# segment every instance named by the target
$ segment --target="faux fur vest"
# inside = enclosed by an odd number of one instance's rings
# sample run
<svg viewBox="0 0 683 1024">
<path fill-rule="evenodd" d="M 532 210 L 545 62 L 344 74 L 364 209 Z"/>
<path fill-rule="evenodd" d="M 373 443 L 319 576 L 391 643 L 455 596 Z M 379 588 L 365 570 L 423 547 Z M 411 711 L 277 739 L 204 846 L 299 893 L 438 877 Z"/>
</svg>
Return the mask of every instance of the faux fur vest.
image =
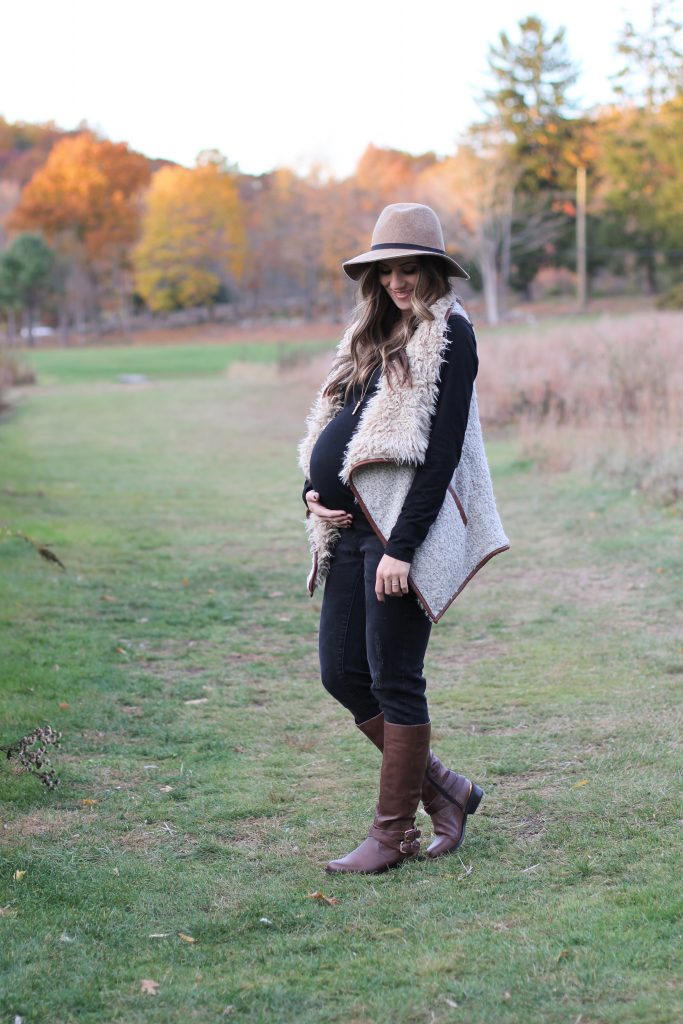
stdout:
<svg viewBox="0 0 683 1024">
<path fill-rule="evenodd" d="M 440 370 L 449 341 L 445 336 L 448 316 L 454 312 L 470 319 L 453 292 L 430 306 L 435 320 L 420 323 L 406 347 L 413 385 L 389 385 L 385 375 L 366 403 L 345 454 L 340 479 L 349 486 L 377 535 L 386 543 L 397 520 L 417 469 L 424 462 L 429 442 L 431 421 L 438 399 Z M 494 555 L 510 548 L 497 511 L 483 441 L 474 387 L 461 456 L 438 515 L 411 563 L 409 582 L 427 616 L 436 623 L 473 575 Z M 312 514 L 305 521 L 314 561 L 307 585 L 311 595 L 327 575 L 340 530 Z M 311 453 L 319 434 L 344 405 L 341 396 L 327 397 L 323 395 L 329 376 L 318 394 L 307 419 L 307 432 L 299 447 L 299 466 L 308 478 Z M 339 344 L 338 355 L 349 351 L 354 325 L 350 326 Z"/>
</svg>

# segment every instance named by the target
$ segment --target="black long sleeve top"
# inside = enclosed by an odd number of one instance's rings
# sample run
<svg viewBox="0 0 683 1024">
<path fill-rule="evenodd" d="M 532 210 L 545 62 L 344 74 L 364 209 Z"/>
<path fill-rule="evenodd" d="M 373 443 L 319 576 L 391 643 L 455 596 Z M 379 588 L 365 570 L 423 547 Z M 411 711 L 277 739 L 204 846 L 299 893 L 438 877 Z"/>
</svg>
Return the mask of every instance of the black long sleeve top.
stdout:
<svg viewBox="0 0 683 1024">
<path fill-rule="evenodd" d="M 476 341 L 472 325 L 463 317 L 454 313 L 448 320 L 447 336 L 450 340 L 440 372 L 437 405 L 431 421 L 430 437 L 424 463 L 418 467 L 399 516 L 387 543 L 386 554 L 406 562 L 412 562 L 415 551 L 424 540 L 442 505 L 449 484 L 460 459 L 467 423 L 473 387 L 478 368 Z M 319 491 L 321 503 L 329 508 L 357 511 L 353 492 L 338 479 L 345 451 L 359 420 L 352 412 L 361 395 L 357 388 L 345 405 L 322 432 L 314 447 L 311 458 L 311 480 L 306 480 L 302 496 L 304 500 L 307 491 L 313 489 Z M 366 392 L 365 402 L 376 389 L 380 376 L 379 369 L 375 373 Z"/>
</svg>

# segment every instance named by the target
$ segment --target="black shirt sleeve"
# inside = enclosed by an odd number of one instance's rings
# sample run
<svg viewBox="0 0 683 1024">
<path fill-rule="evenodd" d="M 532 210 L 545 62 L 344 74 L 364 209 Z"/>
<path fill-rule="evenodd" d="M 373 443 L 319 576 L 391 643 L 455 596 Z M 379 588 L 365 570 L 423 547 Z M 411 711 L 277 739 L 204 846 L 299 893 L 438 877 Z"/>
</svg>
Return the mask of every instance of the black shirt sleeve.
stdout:
<svg viewBox="0 0 683 1024">
<path fill-rule="evenodd" d="M 449 484 L 460 459 L 467 424 L 474 381 L 478 371 L 478 359 L 474 332 L 470 322 L 458 314 L 449 318 L 447 335 L 451 340 L 441 368 L 437 406 L 432 421 L 429 443 L 424 463 L 418 468 L 386 547 L 386 554 L 406 562 L 412 562 L 415 551 L 423 541 L 441 509 Z"/>
</svg>

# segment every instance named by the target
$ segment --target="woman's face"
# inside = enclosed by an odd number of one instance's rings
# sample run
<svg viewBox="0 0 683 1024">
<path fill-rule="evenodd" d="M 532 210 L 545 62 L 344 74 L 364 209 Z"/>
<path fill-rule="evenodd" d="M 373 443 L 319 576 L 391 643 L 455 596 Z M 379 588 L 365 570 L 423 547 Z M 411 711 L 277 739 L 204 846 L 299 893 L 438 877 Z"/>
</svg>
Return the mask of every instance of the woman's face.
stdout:
<svg viewBox="0 0 683 1024">
<path fill-rule="evenodd" d="M 409 313 L 412 309 L 411 299 L 419 274 L 418 261 L 412 257 L 404 257 L 385 261 L 380 263 L 378 269 L 380 284 L 387 292 L 392 300 L 402 313 Z"/>
</svg>

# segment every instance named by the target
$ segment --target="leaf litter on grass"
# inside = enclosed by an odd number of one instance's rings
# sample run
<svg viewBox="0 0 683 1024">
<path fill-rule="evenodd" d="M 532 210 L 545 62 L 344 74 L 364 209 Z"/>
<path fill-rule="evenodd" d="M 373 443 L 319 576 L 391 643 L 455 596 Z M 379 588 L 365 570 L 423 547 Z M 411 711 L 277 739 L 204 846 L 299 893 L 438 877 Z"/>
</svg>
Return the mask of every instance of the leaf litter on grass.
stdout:
<svg viewBox="0 0 683 1024">
<path fill-rule="evenodd" d="M 339 898 L 325 896 L 321 891 L 316 891 L 307 894 L 307 898 L 315 899 L 329 906 L 337 906 L 341 901 Z"/>
</svg>

